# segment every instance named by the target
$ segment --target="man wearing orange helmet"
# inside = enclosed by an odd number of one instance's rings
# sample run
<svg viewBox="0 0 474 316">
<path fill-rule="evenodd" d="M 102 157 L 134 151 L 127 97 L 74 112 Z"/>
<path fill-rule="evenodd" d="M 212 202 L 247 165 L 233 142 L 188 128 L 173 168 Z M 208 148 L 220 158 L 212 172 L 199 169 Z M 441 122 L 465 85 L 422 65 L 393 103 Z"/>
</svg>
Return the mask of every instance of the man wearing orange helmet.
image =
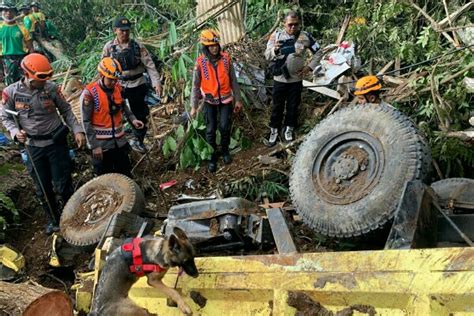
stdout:
<svg viewBox="0 0 474 316">
<path fill-rule="evenodd" d="M 372 103 L 379 104 L 383 102 L 380 97 L 381 90 L 382 86 L 378 78 L 373 75 L 368 75 L 370 76 L 365 76 L 361 78 L 356 82 L 354 90 L 354 94 L 357 98 L 357 103 L 363 105 L 361 104 Z"/>
<path fill-rule="evenodd" d="M 206 140 L 213 147 L 214 151 L 208 165 L 208 170 L 214 173 L 217 169 L 217 154 L 216 133 L 219 120 L 219 129 L 221 137 L 221 148 L 223 159 L 225 164 L 230 164 L 232 160 L 229 152 L 229 148 L 231 131 L 232 113 L 236 113 L 240 111 L 243 106 L 240 93 L 240 88 L 235 73 L 230 55 L 226 52 L 222 52 L 219 42 L 219 34 L 214 30 L 205 30 L 201 32 L 200 39 L 202 54 L 198 57 L 194 68 L 193 79 L 193 85 L 191 97 L 191 116 L 195 116 L 199 109 L 199 100 L 204 98 L 204 113 L 206 124 Z"/>
<path fill-rule="evenodd" d="M 67 135 L 70 129 L 74 134 L 75 141 L 80 149 L 85 143 L 85 137 L 81 126 L 72 112 L 70 104 L 65 100 L 58 86 L 49 80 L 53 74 L 53 70 L 47 58 L 40 54 L 34 53 L 26 56 L 21 62 L 21 66 L 25 75 L 21 80 L 5 88 L 2 94 L 2 100 L 3 106 L 0 112 L 0 120 L 10 133 L 12 138 L 25 145 L 30 156 L 27 165 L 29 172 L 36 184 L 36 193 L 48 217 L 49 221 L 46 231 L 49 234 L 58 229 L 58 222 L 60 211 L 56 200 L 54 190 L 61 196 L 63 203 L 67 202 L 73 191 L 71 176 L 72 167 L 67 142 Z M 12 116 L 13 111 L 17 113 L 16 117 Z M 67 125 L 63 124 L 63 120 Z"/>
<path fill-rule="evenodd" d="M 29 52 L 33 52 L 33 48 L 31 36 L 27 29 L 22 25 L 17 24 L 16 16 L 17 10 L 13 4 L 5 2 L 1 8 L 2 12 L 3 22 L 0 26 L 0 38 L 2 50 L 1 54 L 3 57 L 4 81 L 7 86 L 19 80 L 21 77 L 20 63 L 23 57 Z"/>
<path fill-rule="evenodd" d="M 131 177 L 131 165 L 128 155 L 129 147 L 125 136 L 122 121 L 123 113 L 136 129 L 142 129 L 144 126 L 143 121 L 137 120 L 122 98 L 122 88 L 118 82 L 122 69 L 118 61 L 110 57 L 105 57 L 100 62 L 98 66 L 98 71 L 100 75 L 100 79 L 87 85 L 81 96 L 81 110 L 82 122 L 87 138 L 88 146 L 92 151 L 92 164 L 97 175 L 114 172 L 121 173 Z"/>
<path fill-rule="evenodd" d="M 143 129 L 134 129 L 134 133 L 136 140 L 131 141 L 132 149 L 142 153 L 146 152 L 146 148 L 143 143 L 147 130 L 146 126 L 149 110 L 145 100 L 148 89 L 144 75 L 145 71 L 148 75 L 152 85 L 157 95 L 160 96 L 161 92 L 161 86 L 159 74 L 149 53 L 145 46 L 134 39 L 130 38 L 131 24 L 130 20 L 125 17 L 119 17 L 115 20 L 113 30 L 117 37 L 106 44 L 103 50 L 102 57 L 111 57 L 119 61 L 123 71 L 120 79 L 120 83 L 123 88 L 123 94 L 124 98 L 129 100 L 131 109 L 134 115 L 146 125 Z"/>
</svg>

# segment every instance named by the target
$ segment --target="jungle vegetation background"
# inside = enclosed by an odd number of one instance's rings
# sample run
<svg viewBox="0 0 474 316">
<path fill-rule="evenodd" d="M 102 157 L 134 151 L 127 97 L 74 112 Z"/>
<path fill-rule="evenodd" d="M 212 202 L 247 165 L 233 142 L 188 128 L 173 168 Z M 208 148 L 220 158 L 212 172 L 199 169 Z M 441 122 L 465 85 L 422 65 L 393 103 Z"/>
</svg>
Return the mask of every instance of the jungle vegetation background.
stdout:
<svg viewBox="0 0 474 316">
<path fill-rule="evenodd" d="M 446 8 L 452 13 L 470 0 L 418 0 L 414 1 L 346 0 L 319 1 L 313 0 L 289 1 L 265 0 L 248 0 L 243 2 L 245 17 L 244 23 L 250 39 L 259 40 L 288 9 L 297 9 L 302 13 L 305 30 L 311 32 L 322 47 L 334 43 L 344 19 L 349 13 L 353 20 L 346 33 L 345 39 L 355 41 L 366 73 L 376 72 L 389 62 L 399 57 L 402 66 L 417 63 L 452 50 L 453 46 L 440 32 L 432 27 L 429 20 L 413 7 L 413 3 L 424 9 L 436 22 L 446 17 Z M 96 66 L 104 43 L 113 37 L 111 24 L 116 16 L 125 15 L 135 23 L 133 31 L 135 37 L 145 40 L 152 53 L 164 63 L 162 71 L 169 74 L 170 80 L 168 89 L 180 89 L 184 103 L 189 95 L 193 62 L 198 52 L 198 32 L 192 32 L 195 25 L 195 0 L 136 0 L 132 1 L 120 0 L 111 1 L 89 0 L 50 0 L 42 2 L 44 10 L 58 28 L 70 59 L 56 63 L 56 67 L 64 69 L 72 61 L 81 68 L 84 82 L 90 80 L 96 73 Z M 427 73 L 410 84 L 417 90 L 434 86 L 436 93 L 421 93 L 407 101 L 395 105 L 414 119 L 430 141 L 433 157 L 439 166 L 438 177 L 469 176 L 474 164 L 474 152 L 471 145 L 465 143 L 459 139 L 446 136 L 449 131 L 463 130 L 469 127 L 468 120 L 474 111 L 472 96 L 466 89 L 462 81 L 465 76 L 473 76 L 474 57 L 471 50 L 466 49 L 409 70 Z M 211 153 L 207 152 L 201 157 L 192 157 L 184 145 L 181 149 L 181 159 L 186 151 L 192 161 L 181 160 L 181 167 L 194 166 Z M 470 10 L 456 21 L 456 25 L 472 25 L 474 10 Z M 179 131 L 168 140 L 165 155 L 176 149 L 175 142 L 183 132 Z M 464 69 L 464 74 L 444 84 L 439 84 L 443 79 Z M 215 21 L 210 20 L 207 25 L 215 26 Z"/>
</svg>

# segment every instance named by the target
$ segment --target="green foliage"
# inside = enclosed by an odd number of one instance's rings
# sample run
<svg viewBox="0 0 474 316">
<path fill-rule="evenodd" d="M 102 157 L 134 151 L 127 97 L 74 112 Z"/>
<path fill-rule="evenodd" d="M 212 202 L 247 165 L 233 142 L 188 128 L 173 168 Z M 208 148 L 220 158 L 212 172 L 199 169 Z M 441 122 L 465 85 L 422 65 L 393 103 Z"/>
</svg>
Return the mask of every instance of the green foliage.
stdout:
<svg viewBox="0 0 474 316">
<path fill-rule="evenodd" d="M 433 158 L 439 162 L 440 166 L 444 172 L 444 177 L 453 177 L 457 176 L 464 177 L 469 177 L 473 170 L 474 162 L 474 150 L 459 139 L 446 137 L 443 133 L 436 133 L 435 137 L 431 139 L 431 145 Z"/>
<path fill-rule="evenodd" d="M 273 201 L 283 201 L 288 198 L 289 192 L 287 184 L 288 180 L 286 176 L 276 172 L 272 172 L 265 176 L 250 176 L 229 183 L 226 188 L 226 195 L 233 196 L 239 196 L 251 200 L 256 200 L 266 196 Z"/>
<path fill-rule="evenodd" d="M 4 193 L 0 192 L 0 240 L 4 240 L 4 232 L 6 229 L 9 222 L 15 222 L 15 223 L 19 221 L 19 214 L 12 200 L 7 196 Z"/>
<path fill-rule="evenodd" d="M 207 143 L 203 135 L 206 128 L 201 114 L 197 118 L 191 121 L 190 126 L 184 140 L 183 149 L 180 154 L 179 163 L 180 167 L 183 169 L 190 167 L 198 168 L 201 162 L 210 158 L 213 152 L 213 148 Z"/>
</svg>

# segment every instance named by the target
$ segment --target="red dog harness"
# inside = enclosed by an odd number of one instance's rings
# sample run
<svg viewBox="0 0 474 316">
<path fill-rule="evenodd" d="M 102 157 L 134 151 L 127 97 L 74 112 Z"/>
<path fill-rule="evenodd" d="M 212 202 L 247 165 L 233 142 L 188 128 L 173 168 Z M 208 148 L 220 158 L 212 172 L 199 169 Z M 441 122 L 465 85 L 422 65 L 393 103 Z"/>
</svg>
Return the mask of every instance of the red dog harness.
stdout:
<svg viewBox="0 0 474 316">
<path fill-rule="evenodd" d="M 169 270 L 164 268 L 157 264 L 143 264 L 143 260 L 140 245 L 142 238 L 133 238 L 132 242 L 122 245 L 122 250 L 126 252 L 131 252 L 132 256 L 132 265 L 130 265 L 130 271 L 138 277 L 144 276 L 147 272 L 161 272 Z"/>
</svg>

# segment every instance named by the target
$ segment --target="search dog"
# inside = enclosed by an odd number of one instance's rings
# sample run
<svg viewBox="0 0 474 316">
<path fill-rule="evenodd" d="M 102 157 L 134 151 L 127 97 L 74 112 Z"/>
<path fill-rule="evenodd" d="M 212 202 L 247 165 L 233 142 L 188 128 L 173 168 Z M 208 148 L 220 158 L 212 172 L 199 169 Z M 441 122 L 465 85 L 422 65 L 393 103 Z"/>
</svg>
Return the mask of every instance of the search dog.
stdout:
<svg viewBox="0 0 474 316">
<path fill-rule="evenodd" d="M 128 296 L 129 291 L 133 284 L 142 276 L 146 276 L 149 285 L 159 290 L 176 302 L 179 309 L 185 314 L 192 314 L 191 310 L 179 293 L 174 289 L 166 286 L 162 281 L 169 267 L 178 267 L 191 277 L 198 278 L 198 272 L 194 260 L 195 252 L 193 246 L 182 229 L 175 227 L 172 234 L 167 238 L 160 237 L 136 238 L 131 242 L 125 243 L 110 254 L 101 273 L 92 304 L 90 315 L 151 315 L 147 309 L 137 306 Z"/>
</svg>

